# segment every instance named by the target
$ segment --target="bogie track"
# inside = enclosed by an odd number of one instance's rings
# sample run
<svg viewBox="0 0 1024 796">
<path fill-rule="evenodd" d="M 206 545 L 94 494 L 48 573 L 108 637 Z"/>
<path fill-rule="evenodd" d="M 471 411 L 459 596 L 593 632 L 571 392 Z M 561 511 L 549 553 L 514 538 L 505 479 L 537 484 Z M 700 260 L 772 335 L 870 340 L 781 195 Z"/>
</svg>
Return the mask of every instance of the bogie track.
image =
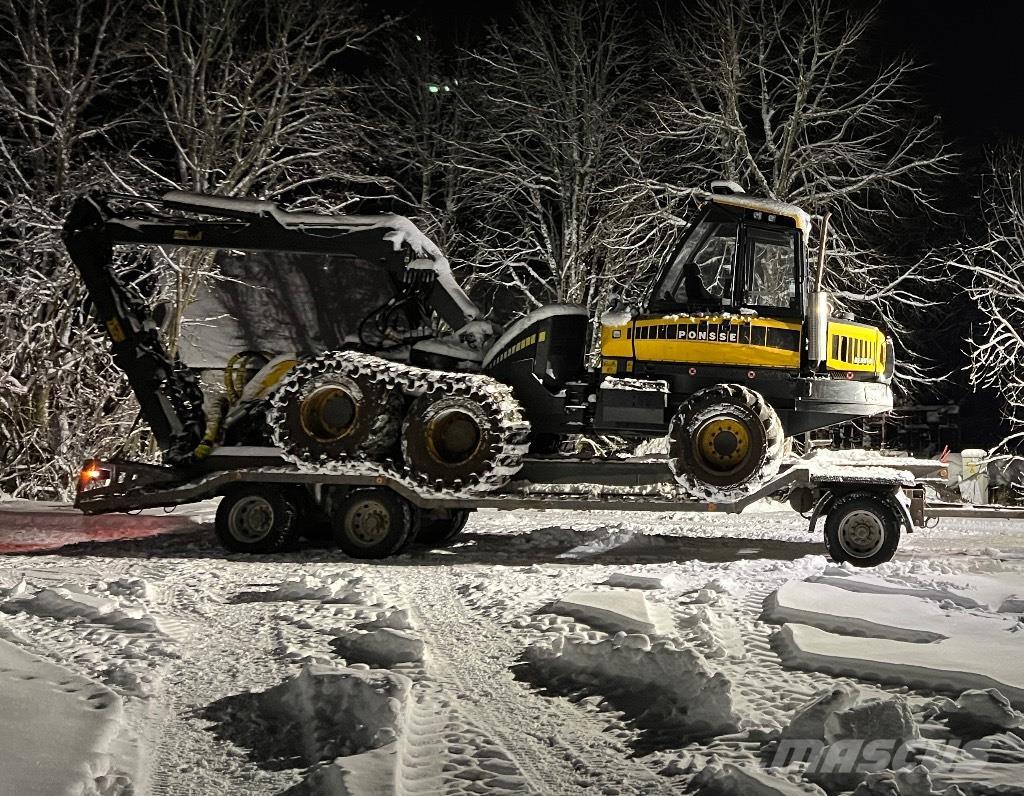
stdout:
<svg viewBox="0 0 1024 796">
<path fill-rule="evenodd" d="M 298 364 L 283 380 L 270 399 L 268 421 L 274 444 L 283 451 L 285 458 L 304 470 L 336 474 L 369 474 L 389 476 L 418 491 L 485 492 L 500 488 L 519 470 L 528 446 L 529 425 L 510 388 L 485 375 L 433 371 L 387 360 L 360 352 L 342 351 L 322 354 Z M 404 459 L 396 443 L 404 417 L 405 430 L 421 424 L 418 414 L 440 404 L 458 406 L 462 416 L 477 418 L 482 432 L 473 450 L 475 467 L 442 467 L 429 474 Z M 303 402 L 334 383 L 344 386 L 347 394 L 359 401 L 365 396 L 372 402 L 365 406 L 356 406 L 354 424 L 362 423 L 358 433 L 343 444 L 311 444 L 308 434 L 299 431 Z M 408 446 L 403 434 L 403 450 Z"/>
</svg>

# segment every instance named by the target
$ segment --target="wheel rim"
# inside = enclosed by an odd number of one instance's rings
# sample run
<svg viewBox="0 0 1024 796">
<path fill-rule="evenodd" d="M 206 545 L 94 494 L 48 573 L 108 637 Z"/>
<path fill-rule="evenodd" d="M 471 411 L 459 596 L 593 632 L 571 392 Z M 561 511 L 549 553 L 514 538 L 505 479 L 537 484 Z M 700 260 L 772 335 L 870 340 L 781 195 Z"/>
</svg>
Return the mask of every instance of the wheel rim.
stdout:
<svg viewBox="0 0 1024 796">
<path fill-rule="evenodd" d="M 302 401 L 299 414 L 301 425 L 306 433 L 320 442 L 332 442 L 340 439 L 351 433 L 356 417 L 356 400 L 347 389 L 337 385 L 328 385 L 316 389 Z"/>
<path fill-rule="evenodd" d="M 479 449 L 482 438 L 482 431 L 476 418 L 467 412 L 459 409 L 448 409 L 440 413 L 429 421 L 426 428 L 426 438 L 428 451 L 435 461 L 447 465 L 458 465 L 470 461 Z"/>
<path fill-rule="evenodd" d="M 719 473 L 728 473 L 739 467 L 749 454 L 751 446 L 751 433 L 746 424 L 736 418 L 720 416 L 707 421 L 698 430 L 696 437 L 696 451 L 701 462 L 706 468 Z"/>
<path fill-rule="evenodd" d="M 365 499 L 357 502 L 350 507 L 346 516 L 346 528 L 349 538 L 355 543 L 361 546 L 370 547 L 378 544 L 386 538 L 391 529 L 391 516 L 386 506 L 377 500 Z"/>
<path fill-rule="evenodd" d="M 274 510 L 272 505 L 266 498 L 256 495 L 251 495 L 238 500 L 231 508 L 228 518 L 228 530 L 236 540 L 246 543 L 253 543 L 261 541 L 272 531 L 274 524 Z"/>
<path fill-rule="evenodd" d="M 840 547 L 848 555 L 855 558 L 867 558 L 877 553 L 881 548 L 884 542 L 886 533 L 883 521 L 875 513 L 864 510 L 855 510 L 846 515 L 839 524 L 837 536 Z"/>
</svg>

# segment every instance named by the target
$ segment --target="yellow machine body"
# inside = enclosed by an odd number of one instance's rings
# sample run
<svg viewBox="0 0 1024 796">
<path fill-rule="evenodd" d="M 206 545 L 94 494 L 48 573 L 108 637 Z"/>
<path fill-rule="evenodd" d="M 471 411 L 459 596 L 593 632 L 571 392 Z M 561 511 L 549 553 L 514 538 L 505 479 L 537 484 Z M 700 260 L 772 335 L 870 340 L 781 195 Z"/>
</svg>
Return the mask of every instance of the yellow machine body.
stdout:
<svg viewBox="0 0 1024 796">
<path fill-rule="evenodd" d="M 624 324 L 603 324 L 601 338 L 602 372 L 609 375 L 627 376 L 633 373 L 637 362 L 743 367 L 759 370 L 766 368 L 799 371 L 803 344 L 803 321 L 747 316 L 739 317 L 671 315 L 658 317 L 643 317 Z M 829 335 L 827 369 L 841 373 L 882 374 L 885 367 L 885 335 L 876 328 L 853 322 L 833 320 L 829 322 Z"/>
</svg>

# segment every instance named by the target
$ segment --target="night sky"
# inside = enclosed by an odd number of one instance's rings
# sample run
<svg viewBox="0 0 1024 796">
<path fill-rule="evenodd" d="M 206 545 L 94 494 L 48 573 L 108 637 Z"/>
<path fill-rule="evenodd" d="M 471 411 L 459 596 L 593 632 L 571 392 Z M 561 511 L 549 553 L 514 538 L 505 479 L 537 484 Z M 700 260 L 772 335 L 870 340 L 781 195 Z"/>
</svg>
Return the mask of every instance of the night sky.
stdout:
<svg viewBox="0 0 1024 796">
<path fill-rule="evenodd" d="M 1021 90 L 1022 60 L 1024 56 L 1024 3 L 1000 2 L 953 3 L 930 0 L 890 0 L 882 4 L 882 25 L 878 33 L 895 47 L 910 52 L 918 62 L 932 65 L 924 75 L 928 100 L 942 116 L 947 133 L 970 144 L 987 144 L 1000 136 L 1024 134 L 1024 103 Z"/>
<path fill-rule="evenodd" d="M 995 0 L 967 3 L 948 0 L 882 0 L 876 34 L 883 53 L 909 52 L 919 64 L 930 65 L 921 75 L 923 98 L 943 119 L 946 134 L 967 144 L 984 144 L 1006 135 L 1024 135 L 1024 103 L 1019 86 L 1024 73 L 1020 63 L 1024 53 L 1024 3 Z M 388 14 L 406 16 L 411 25 L 418 23 L 431 26 L 441 46 L 478 42 L 490 22 L 512 16 L 511 4 L 460 0 L 383 0 L 377 8 Z M 657 0 L 631 0 L 639 15 L 649 13 L 658 6 Z M 851 0 L 849 4 L 862 9 L 876 5 L 868 0 Z"/>
</svg>

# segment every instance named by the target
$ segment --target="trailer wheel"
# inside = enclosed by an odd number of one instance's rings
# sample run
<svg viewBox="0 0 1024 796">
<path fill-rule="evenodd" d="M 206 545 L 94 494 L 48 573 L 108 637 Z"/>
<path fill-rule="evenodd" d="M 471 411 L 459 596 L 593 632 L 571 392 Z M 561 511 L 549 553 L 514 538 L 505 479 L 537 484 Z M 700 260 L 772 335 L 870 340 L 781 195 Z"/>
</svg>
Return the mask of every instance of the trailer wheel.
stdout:
<svg viewBox="0 0 1024 796">
<path fill-rule="evenodd" d="M 390 490 L 382 488 L 352 490 L 332 508 L 331 517 L 334 539 L 340 549 L 352 558 L 369 559 L 389 557 L 398 553 L 413 539 L 417 510 L 407 501 Z"/>
<path fill-rule="evenodd" d="M 760 394 L 741 385 L 725 384 L 705 388 L 693 394 L 681 405 L 669 428 L 669 466 L 676 480 L 694 497 L 718 500 L 741 496 L 754 489 L 777 472 L 781 462 L 785 436 L 778 415 Z"/>
<path fill-rule="evenodd" d="M 247 553 L 273 553 L 282 551 L 292 546 L 298 537 L 298 511 L 292 499 L 279 489 L 265 484 L 253 485 L 234 489 L 221 500 L 216 513 L 215 530 L 219 541 L 224 548 L 232 552 Z"/>
<path fill-rule="evenodd" d="M 831 558 L 838 563 L 848 562 L 856 567 L 871 567 L 890 561 L 893 557 L 899 544 L 901 519 L 897 510 L 886 496 L 865 492 L 859 492 L 845 495 L 835 500 L 826 517 L 824 534 L 826 547 Z"/>
<path fill-rule="evenodd" d="M 452 543 L 460 536 L 468 521 L 471 511 L 466 509 L 453 509 L 442 517 L 423 517 L 415 542 L 435 547 L 441 547 Z"/>
</svg>

